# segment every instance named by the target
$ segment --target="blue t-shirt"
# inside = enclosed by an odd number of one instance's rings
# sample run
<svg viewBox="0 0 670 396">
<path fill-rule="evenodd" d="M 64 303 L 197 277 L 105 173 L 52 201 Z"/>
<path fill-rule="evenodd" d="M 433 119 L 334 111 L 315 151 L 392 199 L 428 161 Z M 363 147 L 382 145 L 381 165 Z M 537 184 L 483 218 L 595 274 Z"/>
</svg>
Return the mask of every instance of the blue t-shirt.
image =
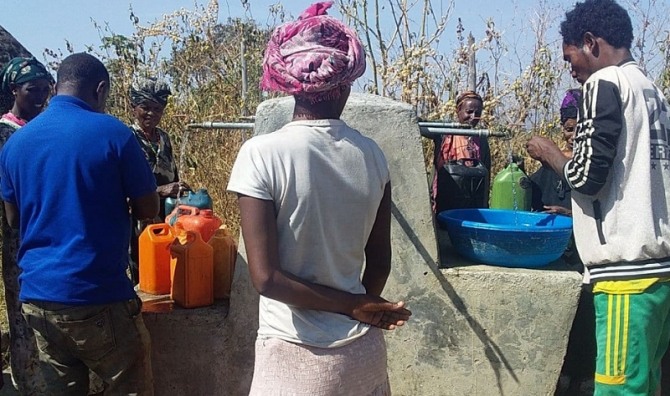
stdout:
<svg viewBox="0 0 670 396">
<path fill-rule="evenodd" d="M 129 128 L 112 116 L 93 111 L 86 103 L 74 97 L 61 95 L 53 98 L 45 111 L 11 136 L 0 153 L 0 185 L 3 199 L 19 208 L 21 245 L 17 256 L 21 272 L 20 301 L 46 301 L 77 305 L 100 304 L 127 300 L 135 296 L 132 285 L 126 274 L 130 228 L 129 205 L 126 198 L 134 199 L 152 193 L 156 188 L 154 177 L 135 138 Z"/>
</svg>

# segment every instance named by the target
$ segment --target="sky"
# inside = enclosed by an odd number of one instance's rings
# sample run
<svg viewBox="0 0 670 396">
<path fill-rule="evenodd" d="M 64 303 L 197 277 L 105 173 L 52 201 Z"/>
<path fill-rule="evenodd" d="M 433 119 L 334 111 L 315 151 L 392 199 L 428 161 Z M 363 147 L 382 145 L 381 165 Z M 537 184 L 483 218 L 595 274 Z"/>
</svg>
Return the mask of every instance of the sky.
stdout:
<svg viewBox="0 0 670 396">
<path fill-rule="evenodd" d="M 42 51 L 46 48 L 53 50 L 62 49 L 66 55 L 66 39 L 70 42 L 76 52 L 85 51 L 87 45 L 100 45 L 99 31 L 94 27 L 94 21 L 101 25 L 107 24 L 114 33 L 128 36 L 134 32 L 129 16 L 130 5 L 143 26 L 181 8 L 193 10 L 196 4 L 203 5 L 208 0 L 2 0 L 4 9 L 15 10 L 0 16 L 0 24 L 16 38 L 41 61 L 46 61 Z M 465 28 L 465 33 L 472 32 L 479 41 L 485 36 L 486 21 L 491 18 L 496 22 L 496 29 L 502 32 L 507 51 L 502 58 L 514 69 L 515 65 L 527 65 L 533 49 L 539 15 L 548 16 L 548 27 L 539 31 L 547 36 L 547 41 L 560 51 L 560 38 L 557 25 L 563 18 L 565 11 L 571 8 L 575 0 L 454 0 L 454 6 L 438 48 L 444 55 L 454 54 L 457 20 L 461 18 Z M 219 7 L 218 21 L 224 22 L 229 18 L 252 18 L 263 27 L 272 23 L 269 10 L 273 5 L 282 4 L 287 14 L 296 16 L 314 0 L 218 0 Z M 641 10 L 645 10 L 653 4 L 657 15 L 666 15 L 660 19 L 654 19 L 652 29 L 667 29 L 670 24 L 670 0 L 619 0 L 629 11 L 633 19 L 634 29 Z M 435 13 L 439 15 L 452 3 L 448 0 L 430 0 Z M 340 18 L 337 7 L 333 7 L 329 13 Z M 422 5 L 424 0 L 406 0 L 410 3 Z M 398 0 L 378 0 L 381 5 Z M 382 23 L 382 30 L 393 26 Z M 520 70 L 512 70 L 510 74 L 519 74 Z M 659 53 L 656 48 L 651 48 L 649 52 Z M 246 10 L 243 4 L 249 5 Z"/>
<path fill-rule="evenodd" d="M 66 39 L 74 45 L 75 51 L 85 51 L 86 45 L 99 44 L 99 35 L 93 24 L 93 20 L 101 24 L 107 23 L 116 34 L 129 34 L 133 31 L 129 16 L 130 3 L 140 22 L 147 23 L 156 20 L 162 15 L 181 8 L 194 9 L 195 0 L 71 0 L 65 1 L 43 0 L 3 0 L 4 9 L 12 9 L 21 11 L 11 13 L 12 17 L 8 17 L 6 13 L 0 17 L 0 24 L 24 45 L 34 55 L 41 60 L 44 48 L 55 49 L 64 49 Z M 539 0 L 456 0 L 450 23 L 455 25 L 457 17 L 462 17 L 466 26 L 483 27 L 483 21 L 493 16 L 498 23 L 506 24 L 515 17 L 538 7 Z M 268 23 L 269 8 L 281 1 L 277 0 L 247 0 L 250 9 L 246 12 L 242 4 L 243 0 L 219 0 L 219 21 L 225 22 L 228 17 L 250 17 L 262 24 Z M 288 14 L 297 15 L 312 1 L 286 0 L 281 2 Z M 433 0 L 436 14 L 440 12 L 440 8 L 448 5 L 449 1 Z M 568 0 L 555 0 L 552 4 L 562 4 L 566 7 L 573 3 Z M 203 4 L 203 0 L 198 0 L 197 4 Z"/>
<path fill-rule="evenodd" d="M 2 0 L 6 9 L 21 10 L 13 13 L 10 19 L 5 12 L 0 18 L 0 24 L 41 61 L 43 49 L 48 48 L 54 50 L 59 48 L 64 49 L 66 39 L 74 45 L 75 51 L 85 51 L 87 45 L 100 43 L 99 34 L 94 25 L 93 20 L 102 25 L 106 22 L 116 34 L 129 35 L 134 31 L 129 16 L 130 5 L 142 24 L 146 24 L 178 9 L 194 9 L 195 0 L 69 0 L 65 1 L 43 0 Z M 229 17 L 244 17 L 249 15 L 242 6 L 241 0 L 219 0 L 219 20 L 223 22 Z M 268 8 L 279 0 L 249 0 L 251 17 L 259 21 L 267 20 Z M 293 7 L 301 1 L 283 1 L 286 11 L 299 12 Z M 198 0 L 197 4 L 206 4 L 206 1 Z"/>
</svg>

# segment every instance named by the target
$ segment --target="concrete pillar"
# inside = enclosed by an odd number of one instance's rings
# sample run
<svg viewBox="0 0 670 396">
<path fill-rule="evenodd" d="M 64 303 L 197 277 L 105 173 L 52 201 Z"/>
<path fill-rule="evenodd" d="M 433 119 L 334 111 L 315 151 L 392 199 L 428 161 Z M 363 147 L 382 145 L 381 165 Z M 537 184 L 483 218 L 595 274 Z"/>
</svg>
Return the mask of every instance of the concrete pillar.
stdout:
<svg viewBox="0 0 670 396">
<path fill-rule="evenodd" d="M 439 264 L 437 239 L 429 202 L 427 177 L 416 116 L 411 106 L 382 97 L 365 94 L 352 94 L 341 118 L 349 125 L 375 140 L 384 151 L 390 166 L 393 190 L 393 269 L 383 296 L 393 300 L 405 299 L 414 315 L 405 327 L 386 333 L 389 358 L 389 372 L 394 395 L 552 395 L 559 375 L 580 291 L 580 276 L 560 265 L 542 270 L 510 269 L 472 264 L 457 256 L 449 247 L 447 237 L 443 244 L 442 261 L 444 265 Z M 257 108 L 255 130 L 256 134 L 268 133 L 278 129 L 291 120 L 293 98 L 280 98 L 264 102 Z"/>
</svg>

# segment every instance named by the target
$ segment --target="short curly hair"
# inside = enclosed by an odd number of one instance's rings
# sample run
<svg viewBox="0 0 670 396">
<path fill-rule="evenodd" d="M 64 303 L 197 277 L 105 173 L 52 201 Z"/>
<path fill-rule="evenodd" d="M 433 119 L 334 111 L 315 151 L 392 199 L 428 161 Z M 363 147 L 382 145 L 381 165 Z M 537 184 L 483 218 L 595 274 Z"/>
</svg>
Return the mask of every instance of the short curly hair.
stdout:
<svg viewBox="0 0 670 396">
<path fill-rule="evenodd" d="M 586 32 L 591 32 L 594 36 L 602 38 L 615 48 L 623 48 L 630 49 L 632 44 L 633 36 L 632 23 L 627 11 L 621 6 L 613 0 L 584 0 L 586 1 L 576 3 L 574 8 L 566 13 L 565 19 L 560 25 L 560 32 L 563 38 L 563 43 L 567 45 L 581 46 L 583 43 L 583 37 Z"/>
<path fill-rule="evenodd" d="M 77 87 L 84 88 L 95 87 L 100 81 L 110 82 L 110 77 L 108 71 L 102 62 L 92 55 L 84 52 L 71 54 L 62 61 L 57 71 L 57 85 L 71 84 Z"/>
</svg>

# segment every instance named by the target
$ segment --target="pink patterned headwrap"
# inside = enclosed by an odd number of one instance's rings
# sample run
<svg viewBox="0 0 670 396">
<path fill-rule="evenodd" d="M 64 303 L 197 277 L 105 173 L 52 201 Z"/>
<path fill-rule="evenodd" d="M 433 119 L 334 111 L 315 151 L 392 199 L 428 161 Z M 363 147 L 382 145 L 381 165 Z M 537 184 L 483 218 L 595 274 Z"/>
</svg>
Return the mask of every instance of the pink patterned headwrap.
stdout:
<svg viewBox="0 0 670 396">
<path fill-rule="evenodd" d="M 260 85 L 263 90 L 277 91 L 306 98 L 313 103 L 338 98 L 343 86 L 349 86 L 364 73 L 366 65 L 364 49 L 355 32 L 333 17 L 326 15 L 326 11 L 333 5 L 331 1 L 316 3 L 307 8 L 296 21 L 287 23 L 276 28 L 271 37 L 265 52 L 263 67 L 264 72 Z"/>
</svg>

